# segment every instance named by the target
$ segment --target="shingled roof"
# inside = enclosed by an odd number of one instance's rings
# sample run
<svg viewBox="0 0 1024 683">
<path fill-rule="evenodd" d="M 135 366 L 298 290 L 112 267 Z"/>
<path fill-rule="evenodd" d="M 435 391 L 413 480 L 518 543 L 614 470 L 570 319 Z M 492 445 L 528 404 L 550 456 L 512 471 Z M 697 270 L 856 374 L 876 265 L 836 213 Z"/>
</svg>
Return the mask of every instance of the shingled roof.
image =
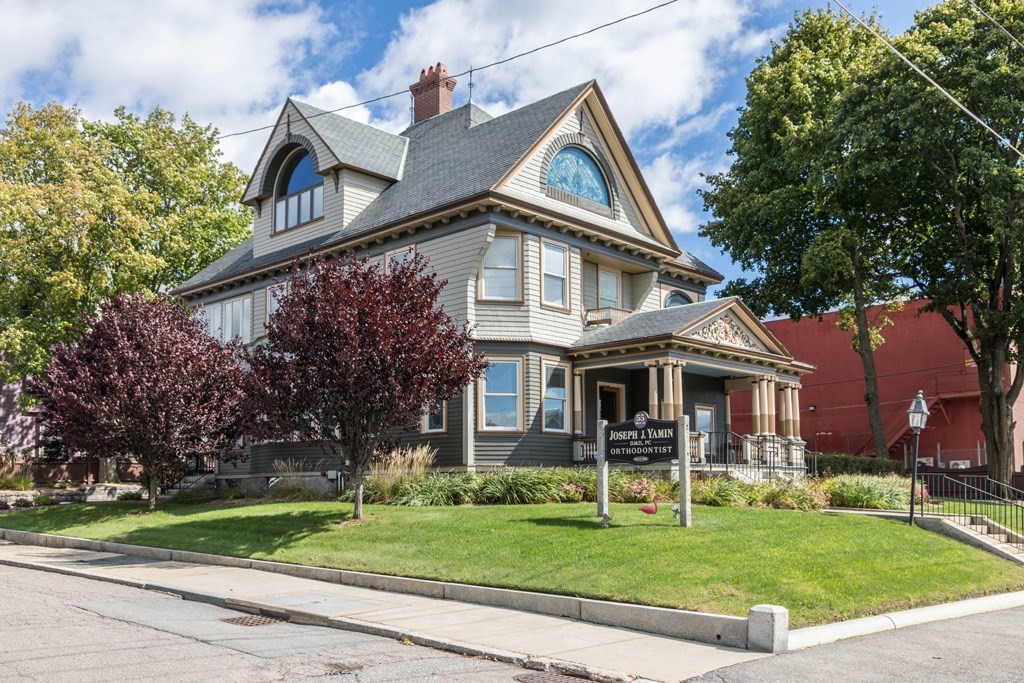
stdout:
<svg viewBox="0 0 1024 683">
<path fill-rule="evenodd" d="M 727 307 L 736 297 L 711 300 L 669 308 L 634 314 L 613 325 L 585 331 L 581 337 L 571 346 L 570 350 L 648 339 L 653 339 L 675 335 L 718 309 Z"/>
<path fill-rule="evenodd" d="M 475 105 L 467 104 L 450 112 L 421 121 L 396 136 L 303 103 L 292 101 L 343 164 L 366 170 L 382 177 L 396 179 L 344 229 L 256 258 L 253 254 L 253 241 L 249 239 L 192 277 L 177 289 L 184 290 L 237 275 L 317 249 L 323 249 L 354 235 L 361 234 L 414 215 L 464 200 L 491 190 L 592 83 L 586 82 L 497 117 L 492 117 Z M 682 265 L 721 278 L 714 269 L 684 251 L 676 261 Z M 638 235 L 634 238 L 657 244 L 653 239 Z"/>
</svg>

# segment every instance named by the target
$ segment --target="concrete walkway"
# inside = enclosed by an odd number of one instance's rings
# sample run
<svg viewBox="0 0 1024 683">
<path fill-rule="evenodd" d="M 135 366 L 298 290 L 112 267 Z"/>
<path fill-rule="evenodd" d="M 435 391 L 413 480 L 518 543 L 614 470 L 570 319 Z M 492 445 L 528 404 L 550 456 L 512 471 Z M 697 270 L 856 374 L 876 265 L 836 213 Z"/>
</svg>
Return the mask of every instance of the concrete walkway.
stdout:
<svg viewBox="0 0 1024 683">
<path fill-rule="evenodd" d="M 0 564 L 53 571 L 160 591 L 229 608 L 286 617 L 293 621 L 411 640 L 417 644 L 515 663 L 528 668 L 570 672 L 597 680 L 627 680 L 680 681 L 724 667 L 770 656 L 764 654 L 644 634 L 639 632 L 532 613 L 406 594 L 386 592 L 249 569 L 140 558 L 105 552 L 20 545 L 0 540 Z"/>
</svg>

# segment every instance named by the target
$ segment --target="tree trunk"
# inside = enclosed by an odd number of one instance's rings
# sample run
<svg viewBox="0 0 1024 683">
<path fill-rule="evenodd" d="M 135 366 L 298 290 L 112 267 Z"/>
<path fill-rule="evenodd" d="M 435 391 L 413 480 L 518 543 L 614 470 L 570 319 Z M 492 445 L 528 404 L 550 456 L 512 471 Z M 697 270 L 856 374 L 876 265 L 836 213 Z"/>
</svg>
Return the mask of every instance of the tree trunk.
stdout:
<svg viewBox="0 0 1024 683">
<path fill-rule="evenodd" d="M 156 510 L 157 502 L 158 481 L 158 477 L 151 474 L 149 477 L 149 511 L 152 512 Z"/>
<path fill-rule="evenodd" d="M 986 444 L 988 464 L 988 475 L 991 479 L 1011 485 L 1014 464 L 1013 424 L 1011 406 L 1006 397 L 1006 379 L 1007 366 L 1004 354 L 998 349 L 987 351 L 983 346 L 979 353 L 978 371 L 980 391 L 980 410 L 982 418 L 982 429 Z"/>
<path fill-rule="evenodd" d="M 889 454 L 882 420 L 878 387 L 878 381 L 871 340 L 869 323 L 867 317 L 867 304 L 858 267 L 855 267 L 854 288 L 854 305 L 856 322 L 857 350 L 862 362 L 865 384 L 865 400 L 868 412 L 869 426 L 871 431 L 876 457 L 888 459 Z"/>
<path fill-rule="evenodd" d="M 118 483 L 117 470 L 117 459 L 114 457 L 98 457 L 98 474 L 97 479 L 98 483 Z"/>
<path fill-rule="evenodd" d="M 353 482 L 355 491 L 354 492 L 354 504 L 353 519 L 362 519 L 363 515 L 363 488 L 362 473 L 355 473 Z"/>
</svg>

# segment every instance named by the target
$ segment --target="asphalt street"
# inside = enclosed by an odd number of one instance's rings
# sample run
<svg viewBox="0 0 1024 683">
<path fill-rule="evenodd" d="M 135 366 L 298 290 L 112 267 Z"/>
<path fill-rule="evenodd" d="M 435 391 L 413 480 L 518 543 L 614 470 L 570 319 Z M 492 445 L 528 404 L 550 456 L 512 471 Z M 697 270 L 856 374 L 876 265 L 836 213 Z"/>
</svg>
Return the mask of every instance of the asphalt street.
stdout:
<svg viewBox="0 0 1024 683">
<path fill-rule="evenodd" d="M 0 566 L 0 679 L 1 683 L 148 681 L 211 681 L 267 683 L 278 681 L 338 681 L 368 683 L 423 681 L 450 681 L 460 683 L 508 683 L 524 670 L 510 665 L 456 655 L 379 637 L 326 628 L 278 622 L 260 626 L 240 626 L 222 620 L 247 615 L 150 591 L 47 572 Z"/>
<path fill-rule="evenodd" d="M 1024 681 L 1024 662 L 1020 655 L 1021 635 L 1024 631 L 1024 607 L 935 622 L 843 641 L 724 668 L 691 679 L 691 683 L 775 683 L 812 682 L 875 683 L 893 681 L 900 683 L 986 682 L 991 683 Z"/>
</svg>

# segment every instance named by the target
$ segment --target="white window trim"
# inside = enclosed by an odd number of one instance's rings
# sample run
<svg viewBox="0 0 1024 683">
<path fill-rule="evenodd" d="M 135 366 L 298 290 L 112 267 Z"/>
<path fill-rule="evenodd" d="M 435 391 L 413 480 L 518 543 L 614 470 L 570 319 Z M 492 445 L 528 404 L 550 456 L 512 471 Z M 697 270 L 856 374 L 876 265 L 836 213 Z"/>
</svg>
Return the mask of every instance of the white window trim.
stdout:
<svg viewBox="0 0 1024 683">
<path fill-rule="evenodd" d="M 486 257 L 494 243 L 493 240 L 481 260 L 477 287 L 478 301 L 489 303 L 506 303 L 519 304 L 523 303 L 523 264 L 524 256 L 522 235 L 518 233 L 499 233 L 494 235 L 494 240 L 503 239 L 516 239 L 516 295 L 512 298 L 505 298 L 488 296 L 486 292 L 486 272 L 487 268 L 484 263 Z M 494 268 L 508 270 L 508 268 L 499 268 Z"/>
<path fill-rule="evenodd" d="M 410 259 L 416 256 L 416 245 L 412 244 L 400 248 L 387 251 L 384 256 L 384 268 L 385 274 L 390 273 L 391 263 L 392 259 L 400 254 L 410 254 Z"/>
<path fill-rule="evenodd" d="M 242 312 L 240 316 L 240 323 L 242 327 L 242 334 L 238 336 L 243 344 L 248 344 L 252 342 L 252 329 L 253 325 L 252 316 L 253 293 L 249 292 L 243 295 L 208 303 L 203 306 L 205 315 L 205 311 L 216 311 L 221 325 L 217 331 L 207 329 L 213 337 L 225 343 L 237 337 L 225 338 L 225 311 L 228 306 L 242 301 Z M 245 305 L 246 300 L 248 304 L 248 324 L 246 324 Z"/>
<path fill-rule="evenodd" d="M 541 359 L 541 384 L 542 388 L 541 399 L 541 433 L 558 434 L 567 434 L 571 433 L 573 410 L 572 406 L 573 378 L 571 365 L 566 362 Z M 564 429 L 549 429 L 546 424 L 547 376 L 547 367 L 554 367 L 561 368 L 565 373 L 565 393 L 563 419 Z"/>
<path fill-rule="evenodd" d="M 524 373 L 526 362 L 525 356 L 486 356 L 487 360 L 496 363 L 512 362 L 516 364 L 517 370 L 516 423 L 515 427 L 495 427 L 486 425 L 486 372 L 478 381 L 478 400 L 477 431 L 504 433 L 520 433 L 524 431 Z M 506 396 L 510 394 L 493 394 L 497 396 Z"/>
<path fill-rule="evenodd" d="M 265 291 L 266 292 L 264 324 L 268 323 L 271 313 L 271 302 L 275 297 L 274 291 L 281 291 L 284 295 L 290 292 L 290 282 L 282 282 L 267 287 Z"/>
<path fill-rule="evenodd" d="M 614 308 L 623 308 L 622 301 L 623 272 L 599 266 L 597 278 L 597 298 L 598 308 L 604 308 L 608 307 L 603 304 L 601 293 L 601 273 L 604 272 L 616 276 L 616 295 L 617 299 Z"/>
<path fill-rule="evenodd" d="M 571 285 L 572 277 L 570 251 L 569 245 L 563 243 L 542 239 L 540 248 L 541 252 L 541 298 L 540 303 L 542 308 L 563 312 L 571 313 L 571 304 L 572 300 Z M 546 280 L 548 275 L 546 247 L 550 247 L 563 250 L 564 277 L 562 276 L 564 283 L 564 299 L 562 305 L 547 303 L 545 294 Z"/>
<path fill-rule="evenodd" d="M 429 407 L 424 410 L 421 416 L 421 426 L 420 433 L 424 435 L 442 435 L 447 434 L 448 424 L 448 401 L 442 399 L 441 404 L 442 425 L 441 429 L 430 429 L 429 424 Z"/>
</svg>

